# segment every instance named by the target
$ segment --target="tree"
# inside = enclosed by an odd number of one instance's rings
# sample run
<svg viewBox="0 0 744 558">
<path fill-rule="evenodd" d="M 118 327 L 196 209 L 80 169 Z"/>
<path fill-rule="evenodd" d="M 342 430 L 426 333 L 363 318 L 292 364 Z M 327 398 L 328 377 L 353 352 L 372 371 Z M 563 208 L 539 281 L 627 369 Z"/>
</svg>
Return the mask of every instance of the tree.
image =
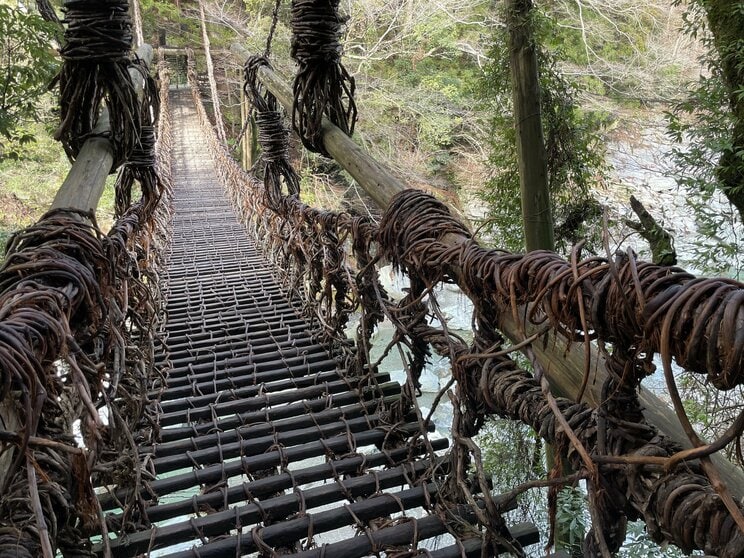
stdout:
<svg viewBox="0 0 744 558">
<path fill-rule="evenodd" d="M 54 24 L 44 21 L 39 15 L 27 13 L 0 3 L 0 158 L 18 158 L 17 145 L 33 141 L 33 136 L 29 131 L 27 125 L 32 121 L 39 121 L 41 114 L 40 101 L 56 71 L 56 57 L 50 46 L 53 42 L 57 28 Z"/>
<path fill-rule="evenodd" d="M 601 148 L 599 132 L 602 123 L 600 117 L 578 107 L 576 86 L 563 75 L 557 63 L 559 53 L 551 52 L 545 47 L 548 38 L 557 32 L 552 20 L 536 8 L 531 15 L 534 45 L 537 53 L 539 72 L 540 104 L 546 153 L 552 216 L 555 224 L 556 243 L 559 249 L 564 249 L 585 235 L 599 219 L 600 207 L 590 194 L 591 186 L 602 179 L 605 172 L 604 152 Z M 495 236 L 496 243 L 501 247 L 515 251 L 525 250 L 522 228 L 519 175 L 511 89 L 512 77 L 509 71 L 509 48 L 504 13 L 499 13 L 495 24 L 489 54 L 491 61 L 485 69 L 480 93 L 491 114 L 491 177 L 479 195 L 487 203 L 488 211 L 483 228 Z"/>
<path fill-rule="evenodd" d="M 509 32 L 509 43 L 512 95 L 521 198 L 521 207 L 526 251 L 541 249 L 554 250 L 553 227 L 548 180 L 547 157 L 542 127 L 538 60 L 532 24 L 533 5 L 531 0 L 508 0 L 506 10 L 507 27 Z"/>
<path fill-rule="evenodd" d="M 696 247 L 696 258 L 698 267 L 708 272 L 729 273 L 734 262 L 733 273 L 740 272 L 738 233 L 744 218 L 744 59 L 744 1 L 714 2 L 707 0 L 690 0 L 686 6 L 683 31 L 701 43 L 704 49 L 699 62 L 703 69 L 696 83 L 689 87 L 684 100 L 675 104 L 668 114 L 668 134 L 678 145 L 672 150 L 674 167 L 670 173 L 689 193 L 688 202 L 691 206 L 701 238 Z M 731 205 L 713 203 L 720 192 Z"/>
<path fill-rule="evenodd" d="M 744 221 L 744 0 L 700 0 L 707 15 L 710 30 L 713 38 L 712 42 L 720 62 L 720 77 L 725 88 L 733 122 L 729 144 L 725 146 L 720 155 L 717 173 L 721 190 L 735 207 Z"/>
</svg>

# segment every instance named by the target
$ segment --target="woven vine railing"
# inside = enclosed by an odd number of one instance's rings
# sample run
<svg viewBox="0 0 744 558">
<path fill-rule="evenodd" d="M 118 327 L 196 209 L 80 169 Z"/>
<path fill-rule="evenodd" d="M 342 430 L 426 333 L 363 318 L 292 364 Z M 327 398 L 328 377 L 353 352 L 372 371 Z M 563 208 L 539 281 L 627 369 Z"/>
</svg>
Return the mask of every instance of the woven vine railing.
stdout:
<svg viewBox="0 0 744 558">
<path fill-rule="evenodd" d="M 596 257 L 581 261 L 576 248 L 569 262 L 547 251 L 518 255 L 482 248 L 441 202 L 419 191 L 406 191 L 395 197 L 378 225 L 365 217 L 310 208 L 293 195 L 282 196 L 279 204 L 259 180 L 243 171 L 217 139 L 201 102 L 192 59 L 189 80 L 208 144 L 226 188 L 250 231 L 263 245 L 267 257 L 274 260 L 287 288 L 304 302 L 306 313 L 320 325 L 322 334 L 337 345 L 352 373 L 364 373 L 378 364 L 369 360 L 370 335 L 376 324 L 387 317 L 398 331 L 385 354 L 397 344 L 409 365 L 408 404 L 415 405 L 415 388 L 431 347 L 451 360 L 454 379 L 437 398 L 438 403 L 454 385 L 453 472 L 443 500 L 451 504 L 476 502 L 471 489 L 458 483 L 473 466 L 482 488 L 486 488 L 478 447 L 471 441 L 489 415 L 507 417 L 529 425 L 558 448 L 577 473 L 556 483 L 586 478 L 594 529 L 585 542 L 586 555 L 610 555 L 624 542 L 626 521 L 643 518 L 652 537 L 660 543 L 671 542 L 687 552 L 697 549 L 723 557 L 744 556 L 744 530 L 740 527 L 742 507 L 730 496 L 706 455 L 741 438 L 741 414 L 721 439 L 707 445 L 696 440 L 683 409 L 676 409 L 695 449 L 685 450 L 644 420 L 636 392 L 641 382 L 653 369 L 651 355 L 661 352 L 668 377 L 670 359 L 706 376 L 721 390 L 741 385 L 741 337 L 735 334 L 744 285 L 727 280 L 697 279 L 682 270 L 638 262 L 632 254 L 620 255 L 615 262 Z M 508 355 L 519 348 L 530 356 L 529 343 L 510 348 L 497 331 L 498 311 L 511 308 L 516 318 L 561 332 L 569 341 L 602 341 L 610 376 L 603 388 L 603 401 L 599 408 L 552 396 L 537 362 L 535 374 L 520 369 Z M 433 292 L 441 283 L 456 283 L 474 303 L 474 340 L 469 345 L 449 331 Z M 379 284 L 376 266 L 383 256 L 410 278 L 410 293 L 402 301 L 392 302 Z M 476 518 L 491 541 L 503 536 L 501 509 L 486 497 Z M 343 333 L 352 316 L 359 316 L 354 345 Z M 514 494 L 532 487 L 552 483 L 548 480 L 514 488 Z M 516 315 L 528 303 L 529 316 Z M 528 340 L 539 344 L 539 334 Z"/>
<path fill-rule="evenodd" d="M 4 417 L 15 417 L 17 424 L 3 424 L 0 433 L 0 457 L 5 464 L 0 491 L 0 556 L 53 557 L 59 550 L 66 556 L 90 556 L 90 535 L 101 534 L 107 540 L 107 527 L 92 486 L 118 483 L 125 486 L 142 483 L 147 474 L 141 467 L 135 437 L 148 432 L 148 394 L 159 381 L 153 363 L 154 334 L 162 314 L 159 273 L 168 239 L 170 154 L 167 71 L 161 66 L 159 103 L 153 88 L 141 106 L 127 107 L 126 114 L 159 114 L 157 143 L 153 132 L 144 141 L 135 140 L 134 154 L 120 171 L 126 178 L 118 183 L 119 216 L 107 235 L 98 228 L 94 214 L 71 209 L 58 209 L 48 212 L 34 225 L 14 235 L 8 243 L 6 260 L 0 271 L 0 399 L 4 400 Z M 134 182 L 140 183 L 142 196 L 130 204 Z M 137 502 L 124 502 L 125 510 Z"/>
</svg>

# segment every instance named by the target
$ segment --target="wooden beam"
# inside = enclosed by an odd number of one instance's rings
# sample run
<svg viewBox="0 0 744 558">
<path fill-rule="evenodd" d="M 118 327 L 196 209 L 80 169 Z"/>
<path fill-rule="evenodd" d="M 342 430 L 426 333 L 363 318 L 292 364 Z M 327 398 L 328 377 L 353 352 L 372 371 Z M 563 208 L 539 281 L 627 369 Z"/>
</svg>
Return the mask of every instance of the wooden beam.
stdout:
<svg viewBox="0 0 744 558">
<path fill-rule="evenodd" d="M 244 170 L 250 170 L 258 159 L 259 153 L 257 139 L 257 132 L 255 120 L 251 115 L 251 108 L 249 99 L 241 87 L 241 119 L 243 134 L 241 145 L 241 161 Z"/>
<path fill-rule="evenodd" d="M 385 208 L 393 197 L 407 188 L 403 183 L 393 176 L 389 169 L 372 158 L 365 152 L 348 136 L 324 117 L 322 129 L 323 140 L 327 151 L 361 186 L 380 208 Z M 286 81 L 275 72 L 264 65 L 259 70 L 259 79 L 276 97 L 290 114 L 293 103 L 293 94 Z"/>
<path fill-rule="evenodd" d="M 92 137 L 85 142 L 62 185 L 58 191 L 50 209 L 72 208 L 84 211 L 95 212 L 104 188 L 107 176 L 111 173 L 114 160 L 112 143 L 107 137 Z M 140 100 L 143 98 L 145 78 L 138 69 L 131 68 L 129 72 Z M 110 130 L 109 115 L 108 110 L 104 106 L 97 125 L 93 131 L 93 135 L 105 133 Z M 153 58 L 153 48 L 147 44 L 143 44 L 137 51 L 137 56 L 146 62 L 149 66 Z"/>
<path fill-rule="evenodd" d="M 381 209 L 385 209 L 396 194 L 406 189 L 405 185 L 397 179 L 387 167 L 373 159 L 350 138 L 325 118 L 322 129 L 323 140 L 327 151 L 360 185 Z M 571 343 L 552 332 L 548 332 L 540 341 L 532 344 L 532 350 L 556 394 L 575 400 L 579 392 L 584 372 L 585 353 L 583 344 Z M 643 387 L 640 396 L 646 420 L 662 433 L 687 449 L 690 445 L 674 412 L 669 406 Z M 744 471 L 719 454 L 714 454 L 713 460 L 729 490 L 738 501 L 744 499 Z M 596 408 L 601 400 L 601 387 L 608 376 L 604 361 L 593 347 L 591 353 L 591 376 L 584 400 Z M 265 87 L 275 95 L 289 113 L 292 109 L 293 99 L 292 92 L 285 80 L 274 71 L 263 66 L 259 71 L 259 78 Z M 523 320 L 516 321 L 507 307 L 500 314 L 501 321 L 499 327 L 506 337 L 515 344 L 522 342 L 536 332 L 536 328 Z M 454 245 L 466 241 L 464 237 L 450 235 L 448 241 Z"/>
<path fill-rule="evenodd" d="M 220 103 L 213 62 L 210 50 L 210 41 L 207 27 L 203 1 L 198 0 L 203 43 L 207 69 L 207 74 L 210 86 L 211 99 L 216 133 L 220 141 L 226 144 L 227 138 Z"/>
</svg>

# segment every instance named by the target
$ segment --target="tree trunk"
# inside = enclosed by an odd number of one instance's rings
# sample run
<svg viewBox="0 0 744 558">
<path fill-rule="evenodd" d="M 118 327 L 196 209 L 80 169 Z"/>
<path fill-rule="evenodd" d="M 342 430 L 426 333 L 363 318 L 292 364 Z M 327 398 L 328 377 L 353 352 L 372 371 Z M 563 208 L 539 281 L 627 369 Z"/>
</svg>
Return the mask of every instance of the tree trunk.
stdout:
<svg viewBox="0 0 744 558">
<path fill-rule="evenodd" d="M 719 161 L 718 174 L 722 192 L 739 212 L 742 221 L 744 221 L 744 93 L 744 47 L 741 42 L 744 35 L 744 10 L 741 3 L 730 0 L 704 0 L 703 5 L 706 11 L 710 29 L 714 38 L 714 44 L 721 61 L 723 79 L 728 91 L 729 101 L 734 119 L 734 126 L 730 146 L 724 150 Z"/>
<path fill-rule="evenodd" d="M 631 195 L 630 200 L 631 207 L 638 217 L 640 221 L 636 222 L 628 219 L 625 220 L 626 225 L 635 230 L 647 241 L 652 252 L 652 260 L 654 264 L 671 266 L 677 264 L 677 255 L 674 246 L 673 236 L 658 223 L 637 198 Z"/>
<path fill-rule="evenodd" d="M 138 47 L 144 43 L 143 29 L 141 12 L 140 9 L 139 0 L 132 0 L 130 5 L 131 5 L 133 25 L 134 30 L 135 46 Z"/>
<path fill-rule="evenodd" d="M 523 223 L 527 251 L 541 249 L 554 250 L 553 227 L 548 183 L 547 160 L 542 127 L 537 57 L 531 23 L 532 0 L 506 0 L 507 12 L 507 26 L 509 30 L 510 61 L 515 124 L 517 139 Z"/>
<path fill-rule="evenodd" d="M 258 159 L 258 154 L 257 133 L 255 121 L 251 114 L 251 108 L 249 100 L 241 88 L 241 120 L 243 133 L 241 143 L 241 159 L 242 165 L 245 170 L 250 170 Z"/>
</svg>

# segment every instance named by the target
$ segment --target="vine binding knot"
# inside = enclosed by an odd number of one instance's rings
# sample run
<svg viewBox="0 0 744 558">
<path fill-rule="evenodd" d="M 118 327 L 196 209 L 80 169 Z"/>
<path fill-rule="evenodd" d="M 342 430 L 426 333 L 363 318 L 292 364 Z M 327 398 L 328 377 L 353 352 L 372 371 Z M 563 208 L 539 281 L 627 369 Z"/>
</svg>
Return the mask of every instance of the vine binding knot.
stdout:
<svg viewBox="0 0 744 558">
<path fill-rule="evenodd" d="M 291 55 L 297 62 L 299 67 L 293 86 L 294 98 L 292 120 L 293 128 L 302 140 L 304 146 L 311 151 L 330 157 L 324 146 L 322 138 L 322 120 L 325 115 L 347 135 L 352 135 L 357 117 L 357 108 L 354 100 L 355 80 L 347 71 L 341 62 L 342 49 L 340 39 L 345 19 L 338 14 L 339 0 L 293 0 L 291 10 L 291 26 L 292 30 Z"/>
<path fill-rule="evenodd" d="M 265 56 L 250 56 L 246 62 L 244 68 L 244 92 L 251 101 L 253 114 L 258 131 L 258 142 L 261 147 L 261 154 L 258 164 L 263 173 L 264 191 L 267 207 L 278 213 L 282 213 L 283 185 L 286 189 L 286 195 L 297 196 L 300 191 L 300 179 L 289 160 L 289 139 L 288 132 L 283 123 L 283 114 L 274 95 L 263 87 L 258 80 L 258 72 L 261 67 L 272 67 Z"/>
<path fill-rule="evenodd" d="M 132 34 L 128 0 L 73 0 L 65 3 L 65 43 L 60 52 L 63 59 L 63 65 L 54 82 L 60 85 L 60 100 L 61 122 L 54 136 L 64 147 L 69 157 L 75 160 L 86 140 L 95 136 L 108 138 L 112 142 L 114 159 L 112 171 L 128 159 L 139 137 L 140 125 L 137 96 L 133 82 L 128 70 L 132 62 L 129 55 L 132 45 Z M 109 119 L 109 130 L 105 130 L 100 119 L 103 100 L 107 104 Z"/>
</svg>

